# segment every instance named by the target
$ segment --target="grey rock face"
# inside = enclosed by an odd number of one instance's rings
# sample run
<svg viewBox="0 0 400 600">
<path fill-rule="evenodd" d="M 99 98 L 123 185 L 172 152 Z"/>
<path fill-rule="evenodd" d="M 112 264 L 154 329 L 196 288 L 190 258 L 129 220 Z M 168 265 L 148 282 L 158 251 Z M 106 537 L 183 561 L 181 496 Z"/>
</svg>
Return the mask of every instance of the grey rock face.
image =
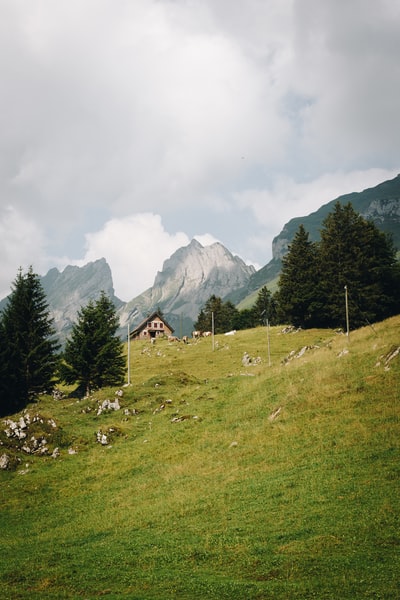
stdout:
<svg viewBox="0 0 400 600">
<path fill-rule="evenodd" d="M 173 325 L 178 335 L 182 333 L 178 329 L 184 318 L 185 324 L 183 333 L 187 334 L 202 307 L 212 294 L 223 298 L 233 290 L 245 286 L 255 271 L 254 267 L 246 265 L 242 259 L 233 255 L 221 244 L 217 243 L 204 247 L 195 239 L 187 246 L 179 249 L 168 259 L 164 263 L 162 271 L 158 272 L 155 278 L 154 285 L 145 292 L 128 303 L 121 312 L 121 325 L 126 324 L 128 316 L 134 310 L 134 322 L 138 322 L 145 317 L 147 313 L 160 307 L 164 313 L 169 323 Z"/>
<path fill-rule="evenodd" d="M 107 261 L 103 258 L 81 267 L 68 266 L 61 272 L 56 268 L 51 269 L 41 280 L 48 302 L 50 314 L 54 321 L 54 325 L 61 342 L 64 342 L 73 325 L 76 321 L 78 311 L 91 300 L 96 300 L 100 295 L 102 291 L 113 301 L 117 308 L 124 304 L 115 296 L 114 291 L 111 271 Z"/>
</svg>

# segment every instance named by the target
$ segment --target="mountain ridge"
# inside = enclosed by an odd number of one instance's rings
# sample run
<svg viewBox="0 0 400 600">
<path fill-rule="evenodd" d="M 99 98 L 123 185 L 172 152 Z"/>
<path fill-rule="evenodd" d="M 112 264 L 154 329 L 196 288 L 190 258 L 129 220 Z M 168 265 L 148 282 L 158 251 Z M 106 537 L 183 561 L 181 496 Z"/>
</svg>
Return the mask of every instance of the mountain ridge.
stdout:
<svg viewBox="0 0 400 600">
<path fill-rule="evenodd" d="M 79 309 L 90 301 L 97 299 L 102 290 L 108 295 L 116 307 L 120 321 L 119 335 L 126 340 L 126 329 L 128 322 L 133 326 L 154 310 L 160 309 L 179 336 L 190 334 L 201 308 L 212 294 L 231 301 L 241 309 L 253 304 L 258 290 L 265 285 L 274 286 L 281 269 L 282 259 L 300 224 L 304 225 L 312 241 L 317 241 L 323 221 L 338 201 L 344 204 L 351 202 L 355 210 L 365 217 L 373 221 L 379 229 L 390 234 L 396 247 L 400 250 L 400 175 L 363 191 L 343 195 L 323 205 L 317 210 L 306 216 L 290 219 L 272 242 L 273 258 L 257 272 L 253 266 L 246 265 L 240 257 L 233 255 L 220 241 L 205 247 L 195 238 L 186 246 L 179 248 L 164 262 L 161 270 L 156 273 L 153 285 L 130 301 L 124 302 L 115 295 L 111 269 L 104 257 L 80 267 L 69 265 L 61 272 L 55 267 L 40 279 L 47 297 L 49 308 L 59 339 L 63 344 L 75 321 Z M 0 301 L 0 311 L 4 308 L 7 298 Z"/>
<path fill-rule="evenodd" d="M 356 212 L 365 218 L 372 221 L 382 231 L 390 235 L 396 248 L 400 252 L 400 174 L 394 178 L 383 182 L 374 187 L 368 188 L 360 192 L 354 192 L 342 195 L 330 201 L 308 215 L 292 218 L 284 226 L 279 234 L 273 238 L 272 245 L 273 258 L 253 275 L 250 280 L 248 289 L 237 290 L 229 297 L 237 304 L 241 303 L 241 307 L 245 306 L 247 297 L 251 298 L 255 291 L 272 282 L 278 277 L 282 264 L 282 257 L 287 253 L 289 245 L 293 239 L 300 224 L 304 225 L 311 241 L 318 241 L 320 237 L 320 231 L 323 221 L 334 208 L 337 201 L 343 204 L 351 203 Z"/>
<path fill-rule="evenodd" d="M 134 311 L 136 320 L 144 319 L 148 312 L 160 308 L 179 335 L 184 334 L 189 334 L 201 308 L 211 294 L 226 296 L 235 287 L 244 287 L 256 269 L 252 266 L 247 266 L 240 257 L 234 255 L 220 243 L 216 242 L 209 246 L 202 246 L 195 238 L 186 246 L 180 248 L 164 261 L 162 270 L 157 273 L 152 287 L 130 301 L 120 312 L 121 325 L 126 325 L 130 314 Z"/>
</svg>

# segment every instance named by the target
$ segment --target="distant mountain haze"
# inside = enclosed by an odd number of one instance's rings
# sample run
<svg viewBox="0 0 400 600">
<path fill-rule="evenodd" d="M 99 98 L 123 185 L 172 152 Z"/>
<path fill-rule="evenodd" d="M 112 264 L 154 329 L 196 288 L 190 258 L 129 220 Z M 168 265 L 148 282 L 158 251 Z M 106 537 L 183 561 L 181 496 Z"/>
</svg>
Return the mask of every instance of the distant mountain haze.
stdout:
<svg viewBox="0 0 400 600">
<path fill-rule="evenodd" d="M 220 297 L 225 301 L 229 299 L 235 304 L 243 303 L 248 298 L 252 298 L 261 287 L 276 279 L 281 269 L 281 261 L 301 223 L 309 233 L 312 241 L 318 240 L 323 221 L 339 200 L 343 204 L 351 202 L 355 210 L 366 218 L 372 220 L 379 229 L 391 234 L 396 248 L 400 250 L 400 176 L 359 193 L 346 194 L 326 204 L 310 215 L 291 219 L 272 242 L 273 259 L 258 271 L 252 266 L 246 265 L 240 257 L 234 255 L 219 242 L 204 247 L 196 240 L 174 252 L 164 263 L 161 271 L 156 274 L 153 286 L 126 303 L 115 296 L 111 270 L 104 257 L 82 267 L 68 266 L 60 273 L 57 268 L 51 269 L 41 280 L 60 341 L 64 342 L 77 318 L 77 312 L 91 300 L 97 299 L 103 290 L 113 302 L 118 312 L 121 326 L 119 333 L 126 340 L 128 320 L 132 329 L 151 312 L 160 309 L 177 336 L 189 335 L 201 309 L 212 294 Z M 0 310 L 5 306 L 7 299 L 0 301 Z"/>
</svg>

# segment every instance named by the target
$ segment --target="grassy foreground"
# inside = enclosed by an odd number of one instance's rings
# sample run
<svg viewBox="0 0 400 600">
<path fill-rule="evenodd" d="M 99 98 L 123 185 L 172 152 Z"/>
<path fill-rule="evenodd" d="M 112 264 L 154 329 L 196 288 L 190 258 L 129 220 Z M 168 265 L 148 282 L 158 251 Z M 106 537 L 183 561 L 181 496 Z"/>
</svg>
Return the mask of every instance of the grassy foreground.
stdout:
<svg viewBox="0 0 400 600">
<path fill-rule="evenodd" d="M 269 342 L 265 328 L 238 332 L 235 337 L 217 336 L 214 351 L 210 337 L 187 345 L 159 341 L 154 347 L 140 342 L 131 344 L 131 386 L 124 389 L 120 410 L 98 413 L 98 406 L 106 399 L 114 400 L 116 390 L 102 390 L 86 400 L 43 398 L 27 412 L 56 420 L 59 457 L 26 455 L 16 470 L 0 472 L 0 591 L 3 599 L 123 598 L 136 599 L 321 599 L 400 599 L 399 438 L 400 355 L 385 366 L 383 357 L 400 345 L 400 316 L 350 334 L 350 340 L 325 329 L 283 334 L 280 328 L 270 328 Z M 244 351 L 261 362 L 246 367 L 241 364 Z M 96 441 L 97 432 L 107 433 L 109 444 L 103 445 Z M 302 349 L 303 353 L 284 364 L 285 357 Z"/>
</svg>

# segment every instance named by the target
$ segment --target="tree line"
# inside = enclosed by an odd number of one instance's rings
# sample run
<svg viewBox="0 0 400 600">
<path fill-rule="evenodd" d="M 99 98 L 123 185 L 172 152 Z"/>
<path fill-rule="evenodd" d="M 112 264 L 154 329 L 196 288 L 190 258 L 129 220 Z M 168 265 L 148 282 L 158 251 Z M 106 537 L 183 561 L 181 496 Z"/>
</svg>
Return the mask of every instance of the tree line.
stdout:
<svg viewBox="0 0 400 600">
<path fill-rule="evenodd" d="M 214 319 L 215 334 L 230 330 L 255 327 L 267 321 L 271 324 L 291 324 L 297 327 L 346 328 L 345 298 L 347 299 L 350 327 L 354 329 L 372 322 L 382 320 L 400 312 L 400 264 L 396 259 L 396 251 L 390 237 L 356 212 L 350 203 L 343 205 L 337 202 L 333 210 L 323 221 L 319 242 L 311 242 L 308 233 L 301 224 L 283 259 L 277 290 L 273 295 L 265 285 L 260 291 L 254 306 L 249 309 L 239 310 L 229 301 L 224 302 L 216 296 L 211 296 L 199 313 L 195 326 L 199 330 L 211 330 L 211 320 Z"/>
<path fill-rule="evenodd" d="M 320 242 L 311 242 L 307 231 L 301 224 L 283 260 L 277 291 L 273 295 L 266 286 L 262 287 L 252 308 L 239 311 L 231 302 L 212 295 L 201 310 L 194 326 L 198 330 L 222 333 L 235 329 L 246 329 L 265 324 L 291 324 L 298 327 L 345 328 L 344 296 L 345 290 L 352 329 L 400 313 L 400 264 L 396 259 L 396 251 L 390 238 L 373 224 L 356 213 L 350 203 L 343 206 L 338 202 L 322 224 Z M 42 393 L 51 392 L 58 381 L 70 385 L 77 384 L 81 396 L 106 385 L 121 385 L 124 381 L 126 366 L 122 342 L 116 335 L 119 323 L 113 303 L 102 291 L 98 301 L 91 301 L 79 311 L 77 320 L 62 352 L 56 338 L 45 295 L 38 277 L 30 267 L 27 273 L 18 272 L 5 308 L 0 315 L 0 417 L 20 410 Z"/>
<path fill-rule="evenodd" d="M 38 276 L 31 268 L 24 274 L 20 268 L 15 280 L 6 306 L 0 316 L 0 417 L 20 410 L 42 393 L 50 393 L 57 383 L 78 384 L 78 392 L 82 395 L 94 389 L 109 385 L 119 385 L 123 383 L 126 369 L 122 341 L 115 335 L 119 324 L 115 307 L 103 291 L 97 301 L 91 301 L 78 312 L 78 318 L 66 343 L 64 351 L 60 351 L 45 295 Z"/>
</svg>

